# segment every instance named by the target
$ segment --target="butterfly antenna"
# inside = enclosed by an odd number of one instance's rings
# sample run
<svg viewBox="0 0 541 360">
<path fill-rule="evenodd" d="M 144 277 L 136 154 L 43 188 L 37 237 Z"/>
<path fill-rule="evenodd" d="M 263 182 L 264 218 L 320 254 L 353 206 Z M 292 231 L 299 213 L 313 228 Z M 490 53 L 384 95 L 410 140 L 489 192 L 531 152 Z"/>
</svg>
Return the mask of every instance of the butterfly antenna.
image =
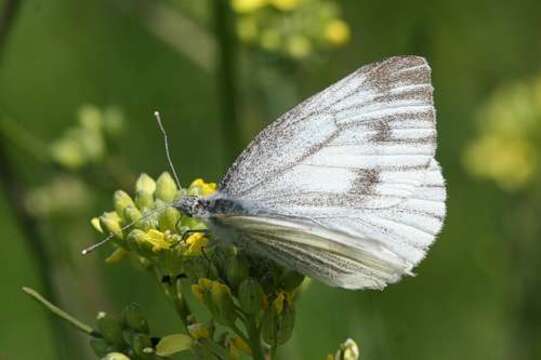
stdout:
<svg viewBox="0 0 541 360">
<path fill-rule="evenodd" d="M 120 228 L 120 231 L 123 231 L 131 227 L 137 223 L 146 219 L 158 212 L 162 211 L 171 206 L 172 205 L 168 204 L 154 209 L 147 213 L 137 220 L 131 222 L 124 226 Z M 82 255 L 86 255 L 105 244 L 111 240 L 115 235 L 111 234 L 99 242 L 88 247 L 82 250 L 81 253 Z"/>
<path fill-rule="evenodd" d="M 174 176 L 177 185 L 179 189 L 181 189 L 181 185 L 175 168 L 171 159 L 169 148 L 167 133 L 162 123 L 160 114 L 157 110 L 156 112 L 155 110 L 154 115 L 157 121 L 159 127 L 162 133 L 164 141 L 165 150 L 169 166 Z"/>
</svg>

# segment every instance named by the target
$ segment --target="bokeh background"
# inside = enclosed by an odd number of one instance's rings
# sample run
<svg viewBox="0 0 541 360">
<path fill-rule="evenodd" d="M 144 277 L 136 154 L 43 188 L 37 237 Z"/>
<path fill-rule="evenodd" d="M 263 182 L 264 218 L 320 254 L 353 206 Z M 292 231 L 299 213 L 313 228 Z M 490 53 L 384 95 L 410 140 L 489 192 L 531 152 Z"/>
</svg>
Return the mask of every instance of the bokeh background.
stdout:
<svg viewBox="0 0 541 360">
<path fill-rule="evenodd" d="M 541 359 L 541 204 L 541 2 L 534 0 L 331 1 L 117 0 L 70 1 L 66 0 L 2 0 L 0 19 L 0 274 L 0 359 L 93 359 L 85 338 L 55 320 L 19 290 L 25 284 L 42 291 L 68 311 L 91 323 L 98 310 L 117 311 L 133 300 L 143 305 L 155 334 L 174 332 L 179 326 L 170 307 L 149 277 L 128 262 L 108 266 L 103 260 L 111 249 L 104 248 L 90 256 L 80 257 L 79 250 L 100 238 L 89 226 L 89 218 L 111 207 L 112 191 L 118 188 L 131 189 L 136 175 L 145 172 L 155 177 L 167 168 L 161 138 L 151 112 L 159 108 L 169 131 L 174 161 L 185 184 L 198 177 L 216 181 L 235 156 L 262 127 L 294 104 L 366 63 L 392 55 L 415 54 L 427 57 L 432 66 L 438 115 L 439 155 L 448 184 L 448 216 L 443 232 L 414 276 L 382 291 L 346 291 L 313 284 L 300 300 L 294 338 L 280 352 L 280 359 L 322 359 L 349 336 L 359 343 L 362 359 Z"/>
</svg>

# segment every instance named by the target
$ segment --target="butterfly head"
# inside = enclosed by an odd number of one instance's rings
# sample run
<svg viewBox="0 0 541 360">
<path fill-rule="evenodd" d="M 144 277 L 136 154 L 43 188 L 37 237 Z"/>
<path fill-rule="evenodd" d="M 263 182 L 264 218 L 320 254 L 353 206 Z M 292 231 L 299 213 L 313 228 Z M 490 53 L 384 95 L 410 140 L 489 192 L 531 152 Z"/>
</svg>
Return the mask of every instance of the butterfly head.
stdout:
<svg viewBox="0 0 541 360">
<path fill-rule="evenodd" d="M 174 204 L 174 207 L 178 209 L 187 215 L 199 218 L 204 218 L 209 217 L 208 207 L 205 200 L 201 197 L 188 195 L 183 197 L 179 199 L 177 203 Z"/>
</svg>

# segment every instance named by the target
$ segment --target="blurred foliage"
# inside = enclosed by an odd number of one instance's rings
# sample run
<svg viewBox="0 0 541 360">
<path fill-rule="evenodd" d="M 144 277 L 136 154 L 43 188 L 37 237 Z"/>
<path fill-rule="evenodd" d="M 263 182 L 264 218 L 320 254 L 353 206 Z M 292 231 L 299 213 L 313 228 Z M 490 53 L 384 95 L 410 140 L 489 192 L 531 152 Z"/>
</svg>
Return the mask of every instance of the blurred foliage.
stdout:
<svg viewBox="0 0 541 360">
<path fill-rule="evenodd" d="M 480 135 L 467 149 L 465 155 L 465 163 L 469 171 L 476 176 L 493 180 L 506 191 L 514 191 L 532 184 L 540 185 L 538 180 L 541 176 L 540 159 L 541 147 L 541 76 L 533 81 L 509 84 L 496 91 L 481 108 L 477 116 Z"/>
<path fill-rule="evenodd" d="M 344 46 L 350 39 L 350 27 L 340 16 L 340 8 L 335 2 L 327 0 L 231 0 L 233 9 L 238 15 L 236 29 L 240 40 L 250 47 L 258 48 L 271 54 L 278 54 L 285 57 L 299 60 L 304 59 L 320 51 L 328 50 L 337 47 Z"/>
<path fill-rule="evenodd" d="M 414 277 L 380 292 L 348 292 L 313 284 L 297 302 L 294 335 L 278 354 L 281 359 L 317 359 L 334 352 L 345 337 L 359 340 L 362 358 L 372 359 L 536 359 L 541 353 L 541 294 L 538 276 L 540 227 L 539 160 L 538 74 L 541 55 L 541 2 L 532 0 L 518 2 L 449 0 L 396 2 L 319 1 L 339 10 L 331 17 L 335 23 L 297 24 L 291 34 L 281 19 L 299 19 L 302 7 L 316 1 L 266 1 L 255 11 L 235 13 L 237 29 L 244 19 L 256 17 L 257 37 L 238 48 L 240 137 L 245 144 L 263 125 L 301 100 L 364 64 L 391 55 L 415 53 L 427 57 L 432 65 L 438 112 L 439 155 L 449 187 L 449 214 L 443 233 Z M 88 225 L 88 218 L 108 206 L 112 190 L 130 187 L 139 171 L 158 175 L 165 166 L 161 139 L 151 115 L 156 108 L 162 112 L 172 140 L 172 153 L 182 178 L 218 178 L 229 164 L 225 162 L 222 117 L 215 76 L 219 43 L 214 36 L 212 0 L 99 0 L 88 2 L 28 0 L 22 3 L 0 55 L 0 104 L 1 146 L 25 195 L 20 202 L 35 220 L 53 267 L 45 271 L 23 235 L 8 192 L 0 192 L 0 221 L 4 243 L 0 280 L 4 285 L 0 305 L 5 309 L 0 327 L 0 358 L 34 359 L 95 358 L 85 339 L 73 337 L 69 331 L 60 341 L 44 312 L 21 298 L 19 288 L 23 283 L 44 287 L 48 276 L 61 307 L 84 318 L 103 308 L 107 314 L 121 314 L 127 303 L 140 303 L 156 334 L 177 334 L 182 330 L 151 278 L 145 281 L 133 256 L 113 267 L 119 252 L 103 266 L 104 249 L 96 256 L 80 257 L 79 251 L 97 238 Z M 112 104 L 125 118 L 122 132 L 114 135 L 102 129 L 89 149 L 79 135 L 86 126 L 72 116 L 86 107 L 90 103 L 103 119 Z M 67 167 L 53 159 L 50 145 L 63 140 L 77 144 L 85 166 Z M 308 38 L 311 50 L 306 57 L 291 57 L 286 48 L 292 35 Z M 272 52 L 261 45 L 262 30 L 278 30 L 282 44 Z M 196 319 L 208 319 L 208 313 L 194 301 Z M 1 163 L 0 174 L 6 174 L 6 163 Z M 33 335 L 31 347 L 24 333 Z M 205 335 L 204 327 L 194 331 Z"/>
</svg>

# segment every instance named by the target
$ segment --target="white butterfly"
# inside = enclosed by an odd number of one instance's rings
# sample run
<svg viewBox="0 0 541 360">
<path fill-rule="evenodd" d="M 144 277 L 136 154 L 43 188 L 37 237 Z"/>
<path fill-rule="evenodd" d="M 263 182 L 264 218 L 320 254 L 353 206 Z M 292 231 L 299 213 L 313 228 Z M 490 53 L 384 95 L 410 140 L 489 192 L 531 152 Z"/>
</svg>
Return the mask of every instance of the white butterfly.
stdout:
<svg viewBox="0 0 541 360">
<path fill-rule="evenodd" d="M 347 77 L 298 105 L 264 129 L 241 154 L 223 178 L 218 192 L 207 198 L 184 197 L 176 206 L 186 213 L 203 219 L 219 237 L 332 286 L 355 289 L 366 288 L 380 289 L 398 280 L 422 260 L 442 226 L 445 215 L 445 186 L 439 165 L 434 158 L 436 149 L 436 127 L 429 67 L 425 59 L 414 56 L 395 57 L 362 67 Z"/>
</svg>

